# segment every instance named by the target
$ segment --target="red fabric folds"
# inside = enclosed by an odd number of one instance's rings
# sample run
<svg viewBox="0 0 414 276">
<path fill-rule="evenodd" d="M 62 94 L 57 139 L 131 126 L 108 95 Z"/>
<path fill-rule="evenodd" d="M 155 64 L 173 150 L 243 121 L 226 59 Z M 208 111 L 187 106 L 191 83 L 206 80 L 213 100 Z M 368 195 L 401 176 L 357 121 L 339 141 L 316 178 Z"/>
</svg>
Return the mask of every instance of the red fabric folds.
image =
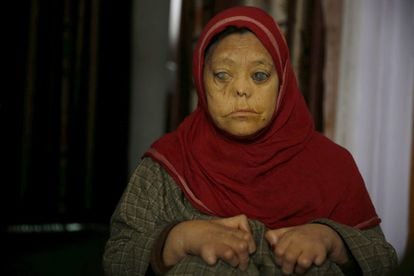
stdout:
<svg viewBox="0 0 414 276">
<path fill-rule="evenodd" d="M 222 217 L 227 217 L 243 214 L 250 218 L 259 220 L 272 229 L 303 224 L 318 218 L 328 218 L 347 225 L 362 228 L 369 228 L 380 223 L 361 177 L 351 155 L 344 149 L 329 140 L 314 130 L 312 119 L 297 85 L 290 63 L 288 48 L 282 34 L 274 20 L 261 9 L 250 7 L 236 7 L 224 11 L 215 16 L 207 25 L 203 31 L 194 50 L 193 65 L 193 75 L 198 95 L 198 106 L 175 131 L 167 134 L 154 143 L 144 156 L 149 156 L 162 165 L 175 180 L 194 207 L 207 214 Z M 214 126 L 208 114 L 203 82 L 204 53 L 212 38 L 230 26 L 243 27 L 253 32 L 263 44 L 272 57 L 280 80 L 280 89 L 273 120 L 267 128 L 254 138 L 247 140 L 237 140 L 217 130 Z"/>
</svg>

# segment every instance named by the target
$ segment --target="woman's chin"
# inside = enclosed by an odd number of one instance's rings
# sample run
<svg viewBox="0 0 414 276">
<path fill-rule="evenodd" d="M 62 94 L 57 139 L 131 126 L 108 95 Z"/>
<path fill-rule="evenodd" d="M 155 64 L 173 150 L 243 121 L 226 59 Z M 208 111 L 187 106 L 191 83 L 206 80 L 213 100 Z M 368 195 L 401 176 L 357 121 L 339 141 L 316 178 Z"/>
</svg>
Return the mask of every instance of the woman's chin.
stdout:
<svg viewBox="0 0 414 276">
<path fill-rule="evenodd" d="M 262 130 L 264 128 L 255 126 L 253 127 L 249 127 L 243 126 L 245 127 L 235 127 L 224 129 L 223 130 L 233 136 L 240 139 L 247 139 L 253 136 L 254 136 Z"/>
</svg>

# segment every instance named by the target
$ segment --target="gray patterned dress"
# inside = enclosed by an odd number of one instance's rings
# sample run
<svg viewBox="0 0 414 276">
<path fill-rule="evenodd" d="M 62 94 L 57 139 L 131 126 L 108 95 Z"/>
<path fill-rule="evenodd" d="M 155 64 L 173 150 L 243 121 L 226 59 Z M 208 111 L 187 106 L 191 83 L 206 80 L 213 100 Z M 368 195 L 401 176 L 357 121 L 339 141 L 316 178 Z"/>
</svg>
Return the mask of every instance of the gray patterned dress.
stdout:
<svg viewBox="0 0 414 276">
<path fill-rule="evenodd" d="M 154 246 L 160 238 L 163 232 L 173 224 L 182 221 L 196 219 L 213 219 L 194 209 L 169 174 L 157 163 L 148 158 L 144 158 L 134 172 L 122 197 L 111 219 L 111 234 L 106 246 L 103 258 L 104 271 L 108 275 L 145 275 L 150 263 L 156 263 L 161 261 L 154 259 Z M 344 241 L 358 268 L 363 275 L 385 275 L 397 265 L 397 257 L 394 249 L 385 239 L 379 226 L 363 231 L 339 224 L 324 218 L 315 218 L 314 223 L 323 223 L 337 231 Z M 206 265 L 201 258 L 195 256 L 188 256 L 166 272 L 167 275 L 282 275 L 280 268 L 275 264 L 273 254 L 264 237 L 266 227 L 260 222 L 251 220 L 250 225 L 253 233 L 257 248 L 256 252 L 251 255 L 250 261 L 247 271 L 242 271 L 221 261 L 213 266 Z M 334 263 L 327 260 L 321 267 L 313 266 L 305 275 L 345 275 L 346 273 Z"/>
</svg>

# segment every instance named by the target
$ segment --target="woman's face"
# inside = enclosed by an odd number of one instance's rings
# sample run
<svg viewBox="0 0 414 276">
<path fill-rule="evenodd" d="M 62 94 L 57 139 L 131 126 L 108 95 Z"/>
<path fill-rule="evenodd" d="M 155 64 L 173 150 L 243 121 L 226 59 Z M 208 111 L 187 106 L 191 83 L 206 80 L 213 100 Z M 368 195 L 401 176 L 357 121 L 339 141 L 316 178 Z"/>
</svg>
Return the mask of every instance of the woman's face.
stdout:
<svg viewBox="0 0 414 276">
<path fill-rule="evenodd" d="M 278 94 L 279 80 L 271 56 L 252 32 L 229 34 L 212 47 L 207 55 L 204 70 L 204 83 L 209 113 L 217 127 L 233 135 L 241 137 L 252 135 L 264 128 L 269 124 L 275 111 L 276 101 Z"/>
</svg>

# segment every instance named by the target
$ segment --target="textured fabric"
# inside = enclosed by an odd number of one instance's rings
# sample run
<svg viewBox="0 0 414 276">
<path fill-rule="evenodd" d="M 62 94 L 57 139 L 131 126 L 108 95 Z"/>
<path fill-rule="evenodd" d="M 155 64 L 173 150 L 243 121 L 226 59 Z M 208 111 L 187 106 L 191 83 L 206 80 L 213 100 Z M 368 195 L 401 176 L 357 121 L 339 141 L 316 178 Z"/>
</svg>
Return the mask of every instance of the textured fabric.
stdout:
<svg viewBox="0 0 414 276">
<path fill-rule="evenodd" d="M 144 158 L 133 174 L 127 187 L 111 219 L 111 234 L 106 246 L 103 259 L 104 270 L 107 275 L 145 275 L 150 261 L 151 252 L 157 250 L 156 241 L 162 232 L 176 222 L 194 219 L 211 219 L 212 217 L 203 215 L 190 204 L 169 174 L 157 163 L 148 158 Z M 326 224 L 335 229 L 342 237 L 365 275 L 385 275 L 396 263 L 396 256 L 392 247 L 386 242 L 379 226 L 366 230 L 359 230 L 322 218 L 314 221 Z M 256 252 L 251 255 L 251 260 L 247 272 L 242 272 L 220 261 L 214 266 L 208 266 L 199 257 L 189 256 L 181 261 L 168 271 L 168 275 L 282 275 L 280 270 L 274 262 L 274 256 L 264 238 L 266 228 L 260 221 L 250 220 L 250 224 L 257 248 Z M 340 268 L 330 261 L 326 261 L 321 267 L 311 267 L 307 275 L 342 275 Z"/>
<path fill-rule="evenodd" d="M 164 245 L 170 232 L 179 222 L 174 222 L 167 226 L 160 234 L 152 248 L 150 264 L 152 269 L 155 274 L 160 275 L 165 274 L 167 271 L 171 269 L 171 267 L 165 265 L 163 261 L 163 255 Z"/>
<path fill-rule="evenodd" d="M 390 244 L 382 242 L 386 239 L 379 227 L 376 227 L 371 230 L 363 231 L 351 228 L 351 227 L 340 225 L 332 221 L 325 219 L 320 219 L 315 221 L 316 222 L 324 224 L 334 229 L 341 236 L 349 250 L 351 251 L 354 258 L 363 272 L 363 275 L 386 275 L 398 265 L 396 252 Z M 369 260 L 376 260 L 375 263 Z"/>
<path fill-rule="evenodd" d="M 206 214 L 222 217 L 226 217 L 244 214 L 248 217 L 263 222 L 267 227 L 274 228 L 304 224 L 317 217 L 326 217 L 341 223 L 360 228 L 372 227 L 380 223 L 358 170 L 350 154 L 344 149 L 314 131 L 312 119 L 297 85 L 290 63 L 287 46 L 282 34 L 272 18 L 260 9 L 251 7 L 236 7 L 220 13 L 209 22 L 201 34 L 194 52 L 193 74 L 199 100 L 197 109 L 173 132 L 166 135 L 154 143 L 146 154 L 161 164 L 170 173 L 194 207 Z M 280 80 L 279 94 L 273 119 L 263 131 L 247 140 L 235 139 L 214 126 L 208 114 L 203 82 L 204 52 L 213 38 L 229 26 L 243 27 L 252 31 L 265 47 L 271 56 Z"/>
</svg>

